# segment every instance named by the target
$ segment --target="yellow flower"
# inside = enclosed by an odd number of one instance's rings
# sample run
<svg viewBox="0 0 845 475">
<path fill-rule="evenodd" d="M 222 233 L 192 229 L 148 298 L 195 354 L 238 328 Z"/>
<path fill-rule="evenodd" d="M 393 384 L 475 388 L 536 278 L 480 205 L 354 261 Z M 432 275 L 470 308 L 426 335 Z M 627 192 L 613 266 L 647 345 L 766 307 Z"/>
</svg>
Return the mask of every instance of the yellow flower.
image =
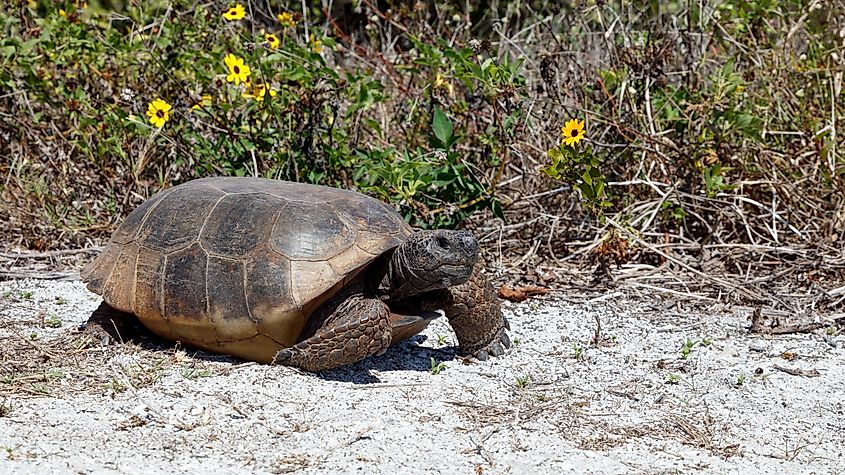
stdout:
<svg viewBox="0 0 845 475">
<path fill-rule="evenodd" d="M 245 7 L 241 4 L 236 4 L 236 5 L 227 9 L 223 14 L 224 18 L 231 21 L 240 20 L 244 18 L 246 13 L 245 12 Z"/>
<path fill-rule="evenodd" d="M 165 101 L 159 98 L 158 98 L 149 103 L 146 115 L 148 115 L 150 123 L 156 127 L 160 128 L 169 120 L 169 116 L 172 106 Z"/>
<path fill-rule="evenodd" d="M 65 10 L 61 9 L 59 9 L 58 12 L 59 16 L 64 17 L 66 17 L 66 13 Z"/>
<path fill-rule="evenodd" d="M 450 96 L 454 96 L 454 89 L 451 83 L 445 80 L 439 72 L 436 77 L 433 85 L 434 89 L 442 88 L 447 90 Z"/>
<path fill-rule="evenodd" d="M 320 54 L 322 51 L 322 42 L 318 39 L 316 39 L 313 35 L 309 35 L 309 40 L 311 43 L 312 49 L 315 53 Z"/>
<path fill-rule="evenodd" d="M 276 35 L 274 34 L 265 34 L 264 36 L 269 48 L 273 50 L 277 49 L 280 45 L 280 41 Z"/>
<path fill-rule="evenodd" d="M 577 119 L 572 119 L 565 123 L 564 127 L 562 129 L 563 143 L 572 147 L 585 137 L 585 126 L 584 121 L 580 121 Z"/>
<path fill-rule="evenodd" d="M 294 27 L 296 24 L 292 14 L 288 12 L 284 12 L 277 15 L 278 20 L 283 26 L 288 27 Z"/>
<path fill-rule="evenodd" d="M 246 88 L 242 96 L 246 98 L 254 98 L 256 101 L 263 102 L 265 95 L 269 93 L 270 97 L 275 97 L 277 92 L 273 90 L 266 84 L 257 84 L 245 83 Z"/>
<path fill-rule="evenodd" d="M 245 65 L 243 58 L 239 58 L 232 54 L 229 54 L 223 59 L 229 71 L 229 73 L 226 78 L 228 82 L 234 82 L 235 85 L 239 85 L 242 82 L 246 82 L 251 73 L 249 66 Z"/>
<path fill-rule="evenodd" d="M 190 111 L 194 111 L 202 108 L 211 106 L 212 100 L 211 96 L 209 95 L 202 95 L 200 101 L 199 101 L 194 105 L 190 108 Z"/>
</svg>

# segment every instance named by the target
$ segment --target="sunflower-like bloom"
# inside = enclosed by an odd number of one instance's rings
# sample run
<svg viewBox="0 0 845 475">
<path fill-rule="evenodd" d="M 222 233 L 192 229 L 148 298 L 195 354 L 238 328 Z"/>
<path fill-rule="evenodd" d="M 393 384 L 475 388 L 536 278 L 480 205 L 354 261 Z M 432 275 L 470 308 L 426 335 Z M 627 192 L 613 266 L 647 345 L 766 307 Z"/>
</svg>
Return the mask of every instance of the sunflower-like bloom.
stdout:
<svg viewBox="0 0 845 475">
<path fill-rule="evenodd" d="M 246 14 L 244 6 L 241 4 L 237 4 L 227 9 L 223 14 L 223 17 L 228 20 L 233 21 L 240 20 L 244 18 Z"/>
<path fill-rule="evenodd" d="M 567 121 L 562 129 L 563 143 L 569 146 L 573 146 L 585 137 L 585 126 L 584 121 L 580 121 L 576 118 L 571 120 Z"/>
<path fill-rule="evenodd" d="M 159 98 L 158 98 L 149 103 L 146 115 L 148 115 L 150 123 L 156 127 L 161 128 L 169 119 L 169 114 L 172 108 L 172 106 L 165 101 Z"/>
<path fill-rule="evenodd" d="M 274 34 L 269 34 L 269 33 L 264 35 L 265 40 L 269 48 L 269 49 L 273 50 L 277 49 L 280 45 L 280 41 L 278 37 Z"/>
<path fill-rule="evenodd" d="M 227 67 L 229 72 L 226 78 L 228 82 L 233 82 L 237 86 L 242 82 L 246 82 L 251 73 L 249 66 L 245 65 L 243 58 L 239 58 L 232 54 L 228 54 L 224 59 L 224 62 Z"/>
<path fill-rule="evenodd" d="M 293 27 L 297 24 L 292 14 L 288 12 L 282 12 L 277 15 L 278 21 L 285 27 Z"/>
<path fill-rule="evenodd" d="M 267 94 L 269 94 L 271 98 L 276 96 L 276 91 L 271 89 L 268 84 L 259 84 L 245 83 L 246 88 L 241 97 L 250 98 L 254 98 L 257 102 L 262 102 Z"/>
</svg>

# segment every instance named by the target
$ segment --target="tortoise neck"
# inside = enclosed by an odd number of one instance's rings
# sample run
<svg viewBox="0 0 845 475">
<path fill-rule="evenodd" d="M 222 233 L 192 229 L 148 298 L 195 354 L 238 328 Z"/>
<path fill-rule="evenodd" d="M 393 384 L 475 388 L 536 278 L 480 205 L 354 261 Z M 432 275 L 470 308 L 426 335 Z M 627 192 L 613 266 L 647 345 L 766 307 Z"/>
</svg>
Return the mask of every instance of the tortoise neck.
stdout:
<svg viewBox="0 0 845 475">
<path fill-rule="evenodd" d="M 402 242 L 394 251 L 390 257 L 385 263 L 383 268 L 384 272 L 378 288 L 379 294 L 387 297 L 392 300 L 397 300 L 421 294 L 429 290 L 431 283 L 426 281 L 412 271 L 412 267 L 409 263 L 408 259 L 412 254 L 406 242 Z"/>
</svg>

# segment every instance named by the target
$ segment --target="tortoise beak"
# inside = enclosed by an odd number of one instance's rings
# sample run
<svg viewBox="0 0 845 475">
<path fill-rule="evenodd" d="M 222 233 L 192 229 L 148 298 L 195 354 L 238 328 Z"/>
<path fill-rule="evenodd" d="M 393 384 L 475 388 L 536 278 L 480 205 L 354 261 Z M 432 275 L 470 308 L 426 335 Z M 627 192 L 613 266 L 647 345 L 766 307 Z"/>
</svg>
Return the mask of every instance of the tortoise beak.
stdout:
<svg viewBox="0 0 845 475">
<path fill-rule="evenodd" d="M 458 246 L 462 248 L 464 254 L 468 257 L 472 264 L 474 264 L 478 257 L 478 242 L 474 235 L 468 231 L 458 231 L 455 241 L 457 242 Z"/>
<path fill-rule="evenodd" d="M 437 231 L 432 252 L 439 256 L 439 260 L 447 265 L 454 266 L 467 266 L 471 268 L 478 259 L 478 244 L 476 239 L 473 234 L 467 231 L 461 231 L 442 230 Z"/>
</svg>

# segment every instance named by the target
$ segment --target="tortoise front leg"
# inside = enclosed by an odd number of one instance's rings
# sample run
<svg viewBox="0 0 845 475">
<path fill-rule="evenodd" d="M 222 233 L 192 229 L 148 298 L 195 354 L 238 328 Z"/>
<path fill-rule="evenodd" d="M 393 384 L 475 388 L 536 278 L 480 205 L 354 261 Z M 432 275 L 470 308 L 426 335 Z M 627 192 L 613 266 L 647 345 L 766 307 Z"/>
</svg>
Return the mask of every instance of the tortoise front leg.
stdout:
<svg viewBox="0 0 845 475">
<path fill-rule="evenodd" d="M 274 359 L 273 363 L 299 367 L 308 371 L 320 371 L 334 368 L 359 361 L 370 355 L 383 354 L 391 343 L 391 325 L 389 309 L 382 301 L 359 294 L 344 294 L 333 299 L 322 306 L 311 318 L 312 325 L 303 333 L 307 338 L 291 347 L 279 351 Z"/>
<path fill-rule="evenodd" d="M 483 264 L 477 263 L 474 267 L 472 276 L 467 283 L 450 288 L 426 293 L 421 306 L 427 309 L 442 309 L 457 337 L 459 345 L 459 354 L 473 356 L 483 361 L 491 356 L 501 356 L 511 343 L 506 330 L 510 329 L 509 323 L 501 312 L 500 303 L 495 291 L 483 273 Z"/>
</svg>

